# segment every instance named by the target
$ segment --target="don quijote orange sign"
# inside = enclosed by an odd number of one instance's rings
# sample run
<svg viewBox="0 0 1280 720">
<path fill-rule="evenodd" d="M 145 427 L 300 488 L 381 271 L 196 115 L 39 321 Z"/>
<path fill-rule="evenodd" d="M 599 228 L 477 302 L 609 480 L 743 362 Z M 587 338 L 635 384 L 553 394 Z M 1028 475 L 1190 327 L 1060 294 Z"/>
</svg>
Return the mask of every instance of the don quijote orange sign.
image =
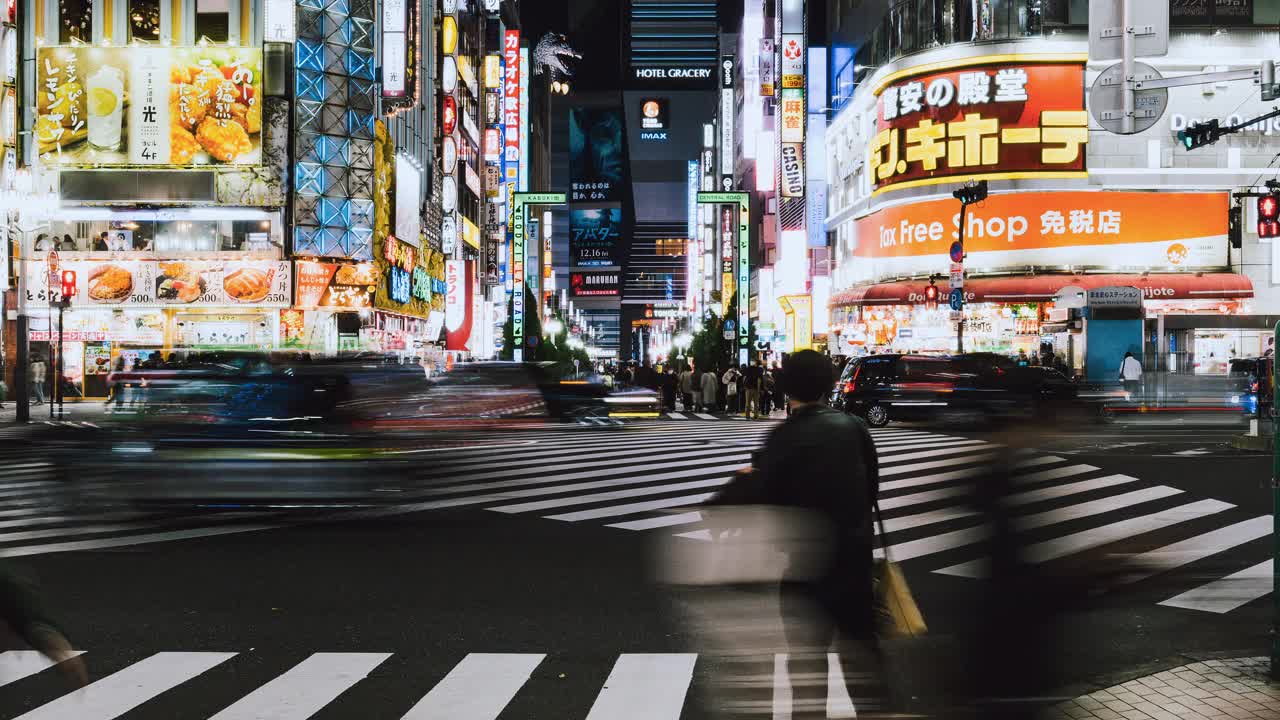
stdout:
<svg viewBox="0 0 1280 720">
<path fill-rule="evenodd" d="M 1036 191 L 992 194 L 985 202 L 969 208 L 963 219 L 967 267 L 988 271 L 1009 268 L 1079 266 L 1105 269 L 1160 268 L 1174 271 L 1226 268 L 1227 202 L 1226 192 Z M 949 198 L 893 206 L 857 219 L 852 240 L 839 245 L 844 264 L 853 269 L 857 282 L 933 271 L 943 266 L 950 244 L 960 237 L 961 216 L 956 202 Z M 1167 222 L 1172 208 L 1178 210 L 1178 223 Z"/>
<path fill-rule="evenodd" d="M 1084 66 L 1082 62 L 1016 62 L 970 66 L 927 72 L 894 80 L 880 89 L 877 104 L 877 132 L 870 142 L 868 157 L 876 192 L 944 181 L 958 175 L 969 177 L 1065 177 L 1084 175 L 1089 124 L 1084 106 Z"/>
</svg>

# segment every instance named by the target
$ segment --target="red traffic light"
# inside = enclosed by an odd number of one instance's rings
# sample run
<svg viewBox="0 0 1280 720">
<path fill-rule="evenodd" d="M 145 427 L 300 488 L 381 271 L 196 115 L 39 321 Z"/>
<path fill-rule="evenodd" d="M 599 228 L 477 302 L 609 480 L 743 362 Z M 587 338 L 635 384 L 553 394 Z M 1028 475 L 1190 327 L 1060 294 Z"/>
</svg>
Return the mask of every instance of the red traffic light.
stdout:
<svg viewBox="0 0 1280 720">
<path fill-rule="evenodd" d="M 1260 198 L 1258 202 L 1258 210 L 1259 220 L 1269 222 L 1276 221 L 1280 216 L 1280 201 L 1275 194 L 1269 194 Z"/>
<path fill-rule="evenodd" d="M 72 270 L 64 270 L 61 274 L 61 294 L 64 299 L 70 299 L 76 294 L 77 286 L 77 280 L 76 271 Z"/>
</svg>

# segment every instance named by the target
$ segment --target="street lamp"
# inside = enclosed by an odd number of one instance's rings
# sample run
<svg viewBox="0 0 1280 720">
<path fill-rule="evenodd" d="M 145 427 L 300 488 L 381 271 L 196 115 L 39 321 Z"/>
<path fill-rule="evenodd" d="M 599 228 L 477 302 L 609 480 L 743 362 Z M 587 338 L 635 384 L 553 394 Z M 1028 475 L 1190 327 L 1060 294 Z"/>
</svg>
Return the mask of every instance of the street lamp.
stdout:
<svg viewBox="0 0 1280 720">
<path fill-rule="evenodd" d="M 564 327 L 563 323 L 557 318 L 552 317 L 545 325 L 546 334 L 553 338 L 558 335 L 563 331 Z"/>
</svg>

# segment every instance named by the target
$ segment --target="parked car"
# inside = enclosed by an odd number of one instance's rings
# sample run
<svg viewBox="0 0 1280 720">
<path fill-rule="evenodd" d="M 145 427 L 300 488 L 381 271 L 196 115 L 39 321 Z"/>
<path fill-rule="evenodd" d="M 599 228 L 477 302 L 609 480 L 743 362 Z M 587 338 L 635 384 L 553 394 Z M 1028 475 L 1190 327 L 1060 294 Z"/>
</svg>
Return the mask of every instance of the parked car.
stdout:
<svg viewBox="0 0 1280 720">
<path fill-rule="evenodd" d="M 1052 368 L 1023 366 L 1003 356 L 987 353 L 974 353 L 949 357 L 895 354 L 869 356 L 852 360 L 845 368 L 832 391 L 830 402 L 833 407 L 863 417 L 872 427 L 883 427 L 893 420 L 933 420 L 948 416 L 992 418 L 1034 416 L 1049 407 L 1074 401 L 1077 387 L 1069 378 Z"/>
</svg>

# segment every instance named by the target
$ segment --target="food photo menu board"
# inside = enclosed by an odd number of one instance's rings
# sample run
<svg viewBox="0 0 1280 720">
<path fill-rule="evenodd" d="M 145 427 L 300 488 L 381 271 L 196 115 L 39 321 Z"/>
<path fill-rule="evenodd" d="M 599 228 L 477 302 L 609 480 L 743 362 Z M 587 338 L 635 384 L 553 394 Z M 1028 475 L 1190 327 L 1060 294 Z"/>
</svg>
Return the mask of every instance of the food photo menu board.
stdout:
<svg viewBox="0 0 1280 720">
<path fill-rule="evenodd" d="M 37 119 L 34 133 L 41 159 L 48 164 L 108 166 L 137 165 L 197 166 L 260 164 L 261 158 L 262 109 L 262 54 L 259 48 L 231 47 L 140 47 L 54 46 L 37 50 Z"/>
<path fill-rule="evenodd" d="M 70 300 L 73 307 L 235 306 L 288 307 L 293 280 L 289 261 L 122 261 L 63 261 L 62 269 L 75 271 L 77 275 L 77 295 Z M 40 303 L 58 299 L 59 288 L 49 295 L 45 266 L 39 265 L 29 272 L 27 285 L 28 301 Z"/>
</svg>

